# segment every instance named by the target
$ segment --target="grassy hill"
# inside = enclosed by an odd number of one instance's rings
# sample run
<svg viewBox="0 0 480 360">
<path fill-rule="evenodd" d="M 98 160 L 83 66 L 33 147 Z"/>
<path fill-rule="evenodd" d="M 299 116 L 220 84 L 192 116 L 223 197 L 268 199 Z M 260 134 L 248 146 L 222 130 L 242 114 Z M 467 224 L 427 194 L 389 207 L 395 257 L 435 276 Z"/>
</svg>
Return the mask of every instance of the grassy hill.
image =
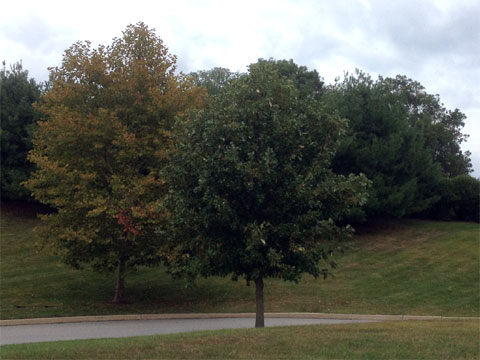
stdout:
<svg viewBox="0 0 480 360">
<path fill-rule="evenodd" d="M 479 225 L 472 223 L 458 223 L 415 221 L 408 220 L 394 223 L 373 229 L 364 229 L 355 236 L 350 248 L 338 261 L 339 266 L 335 273 L 337 277 L 324 280 L 307 276 L 298 284 L 284 282 L 280 280 L 267 280 L 265 290 L 265 311 L 270 312 L 296 311 L 342 313 L 435 315 L 450 316 L 480 316 L 480 268 Z M 36 251 L 33 229 L 38 222 L 31 214 L 19 215 L 19 212 L 3 207 L 1 216 L 0 315 L 2 319 L 37 317 L 130 313 L 227 312 L 254 312 L 254 286 L 247 287 L 243 281 L 233 282 L 228 278 L 199 279 L 194 287 L 187 287 L 185 282 L 171 279 L 162 268 L 141 268 L 127 277 L 126 290 L 128 305 L 114 305 L 110 303 L 114 288 L 114 274 L 97 274 L 88 269 L 76 271 L 61 263 L 56 256 Z"/>
</svg>

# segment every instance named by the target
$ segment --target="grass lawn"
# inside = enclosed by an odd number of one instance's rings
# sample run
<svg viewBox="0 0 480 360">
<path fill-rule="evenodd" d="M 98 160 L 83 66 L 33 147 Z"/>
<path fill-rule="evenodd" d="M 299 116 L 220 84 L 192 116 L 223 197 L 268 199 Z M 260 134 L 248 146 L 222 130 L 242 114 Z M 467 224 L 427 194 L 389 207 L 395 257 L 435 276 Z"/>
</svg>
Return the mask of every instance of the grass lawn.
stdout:
<svg viewBox="0 0 480 360">
<path fill-rule="evenodd" d="M 225 359 L 229 358 L 258 359 L 330 359 L 334 358 L 351 359 L 478 359 L 480 355 L 478 343 L 480 332 L 478 321 L 410 321 L 398 322 L 305 326 L 257 329 L 228 330 L 130 338 L 69 341 L 14 345 L 7 345 L 0 347 L 0 358 L 5 359 L 80 359 L 88 358 L 109 359 L 127 358 L 158 359 Z"/>
<path fill-rule="evenodd" d="M 325 280 L 307 276 L 298 284 L 284 282 L 280 280 L 267 280 L 265 288 L 265 312 L 311 312 L 461 316 L 480 316 L 480 271 L 479 225 L 472 223 L 458 223 L 415 221 L 403 221 L 372 231 L 364 230 L 356 236 L 350 250 L 338 260 L 339 268 L 335 271 L 336 277 Z M 34 250 L 35 235 L 32 230 L 38 221 L 27 213 L 23 217 L 3 206 L 1 215 L 0 315 L 1 319 L 40 317 L 106 314 L 138 313 L 221 312 L 255 312 L 254 286 L 247 287 L 243 281 L 233 282 L 227 278 L 199 279 L 195 287 L 187 288 L 185 282 L 171 279 L 162 268 L 141 268 L 127 277 L 126 294 L 129 305 L 111 305 L 115 280 L 113 274 L 97 274 L 88 269 L 76 271 L 61 263 L 57 257 Z"/>
</svg>

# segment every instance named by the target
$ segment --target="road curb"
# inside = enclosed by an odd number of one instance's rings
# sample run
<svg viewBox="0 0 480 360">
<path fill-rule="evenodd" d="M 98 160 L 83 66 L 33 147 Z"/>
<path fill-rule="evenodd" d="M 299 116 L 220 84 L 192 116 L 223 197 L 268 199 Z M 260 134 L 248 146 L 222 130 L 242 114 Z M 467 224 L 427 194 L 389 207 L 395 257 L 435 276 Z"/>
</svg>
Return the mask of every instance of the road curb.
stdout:
<svg viewBox="0 0 480 360">
<path fill-rule="evenodd" d="M 0 326 L 37 325 L 44 324 L 67 323 L 95 322 L 108 321 L 145 320 L 180 319 L 206 319 L 229 318 L 254 318 L 256 313 L 182 313 L 178 314 L 140 314 L 118 315 L 92 316 L 59 317 L 45 318 L 39 318 L 0 320 Z M 454 317 L 432 316 L 404 315 L 389 315 L 349 314 L 313 313 L 293 313 L 265 313 L 265 318 L 299 318 L 322 319 L 368 320 L 373 321 L 397 321 L 420 320 L 438 321 L 445 320 L 480 320 L 480 317 Z"/>
</svg>

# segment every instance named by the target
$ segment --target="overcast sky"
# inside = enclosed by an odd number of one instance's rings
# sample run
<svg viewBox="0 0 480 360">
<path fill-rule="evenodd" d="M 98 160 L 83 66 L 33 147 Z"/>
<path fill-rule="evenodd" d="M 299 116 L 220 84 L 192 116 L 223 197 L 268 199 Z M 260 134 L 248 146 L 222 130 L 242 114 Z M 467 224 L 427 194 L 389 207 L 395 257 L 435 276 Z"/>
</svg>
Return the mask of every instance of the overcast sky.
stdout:
<svg viewBox="0 0 480 360">
<path fill-rule="evenodd" d="M 226 0 L 114 1 L 43 1 L 3 1 L 0 10 L 0 59 L 11 64 L 21 59 L 24 67 L 38 81 L 48 78 L 47 67 L 60 64 L 64 50 L 77 40 L 91 40 L 94 45 L 111 43 L 112 37 L 119 37 L 128 24 L 142 21 L 156 30 L 172 53 L 177 55 L 180 70 L 187 72 L 220 66 L 236 71 L 245 71 L 247 65 L 260 58 L 293 59 L 296 63 L 318 71 L 328 84 L 345 72 L 358 68 L 373 75 L 394 76 L 401 73 L 423 84 L 429 93 L 439 94 L 448 109 L 458 108 L 468 116 L 464 132 L 471 136 L 462 148 L 471 150 L 476 178 L 480 175 L 480 0 L 320 0 L 230 1 Z"/>
</svg>

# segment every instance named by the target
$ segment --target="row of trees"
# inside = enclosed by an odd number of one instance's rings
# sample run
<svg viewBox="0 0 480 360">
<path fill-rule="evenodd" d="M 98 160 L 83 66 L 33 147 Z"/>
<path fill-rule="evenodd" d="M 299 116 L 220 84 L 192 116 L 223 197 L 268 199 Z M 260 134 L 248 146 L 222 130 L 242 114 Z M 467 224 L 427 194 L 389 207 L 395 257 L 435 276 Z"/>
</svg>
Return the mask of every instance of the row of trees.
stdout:
<svg viewBox="0 0 480 360">
<path fill-rule="evenodd" d="M 469 136 L 461 132 L 465 124 L 465 115 L 457 109 L 452 111 L 445 108 L 438 95 L 428 94 L 420 83 L 402 76 L 373 80 L 369 75 L 357 70 L 354 74 L 346 74 L 342 80 L 338 79 L 333 85 L 325 86 L 316 71 L 311 71 L 290 61 L 275 61 L 279 73 L 292 81 L 300 91 L 319 100 L 330 113 L 335 113 L 348 120 L 348 127 L 332 160 L 332 169 L 339 174 L 365 174 L 373 183 L 369 190 L 367 205 L 349 212 L 348 221 L 356 223 L 388 217 L 418 216 L 451 220 L 479 221 L 478 200 L 478 180 L 468 175 L 472 170 L 470 152 L 461 150 L 461 145 Z M 211 95 L 216 96 L 225 85 L 225 79 L 234 80 L 238 75 L 220 67 L 207 71 L 192 73 L 197 84 L 206 88 Z M 445 190 L 446 183 L 461 183 L 466 181 L 470 184 L 467 192 L 454 186 L 458 194 Z M 472 211 L 457 211 L 459 198 L 471 204 Z M 223 74 L 222 81 L 217 81 Z"/>
<path fill-rule="evenodd" d="M 125 275 L 139 265 L 154 265 L 163 262 L 174 276 L 224 276 L 241 277 L 256 284 L 257 326 L 263 326 L 263 280 L 273 276 L 296 282 L 303 273 L 327 276 L 333 263 L 331 257 L 353 230 L 348 223 L 365 217 L 403 216 L 430 209 L 440 199 L 437 190 L 443 178 L 469 173 L 469 156 L 460 150 L 464 117 L 459 111 L 448 112 L 435 96 L 428 95 L 419 84 L 403 77 L 374 80 L 360 72 L 326 88 L 318 73 L 289 61 L 259 60 L 243 75 L 221 68 L 185 75 L 176 71 L 176 60 L 153 30 L 141 23 L 129 27 L 109 46 L 93 49 L 89 42 L 78 42 L 66 51 L 60 68 L 51 68 L 49 86 L 42 88 L 27 79 L 27 74 L 20 67 L 2 73 L 2 198 L 4 194 L 4 165 L 30 170 L 28 162 L 4 163 L 4 133 L 14 123 L 25 132 L 22 155 L 29 149 L 31 128 L 37 127 L 28 159 L 37 167 L 24 184 L 36 199 L 56 210 L 42 217 L 39 235 L 45 245 L 53 247 L 65 262 L 77 268 L 87 262 L 100 271 L 117 271 L 117 281 L 114 302 L 122 302 Z M 3 93 L 10 78 L 29 83 L 35 94 L 27 103 L 38 102 L 25 112 Z M 26 117 L 14 114 L 23 112 L 33 115 Z M 9 104 L 4 116 L 4 102 Z"/>
</svg>

